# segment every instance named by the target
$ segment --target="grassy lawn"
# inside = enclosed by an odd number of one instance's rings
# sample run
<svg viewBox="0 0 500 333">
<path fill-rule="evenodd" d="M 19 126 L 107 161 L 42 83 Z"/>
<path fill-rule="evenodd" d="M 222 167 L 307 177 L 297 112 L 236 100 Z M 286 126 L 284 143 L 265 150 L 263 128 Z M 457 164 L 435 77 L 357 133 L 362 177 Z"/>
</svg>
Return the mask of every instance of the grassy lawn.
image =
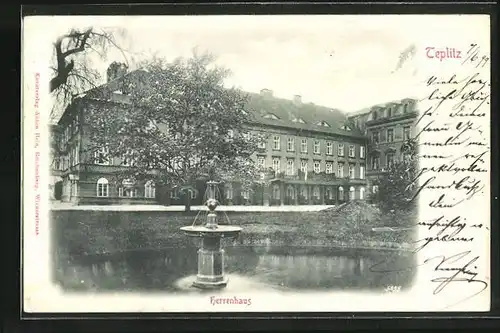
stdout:
<svg viewBox="0 0 500 333">
<path fill-rule="evenodd" d="M 298 246 L 361 247 L 397 247 L 398 244 L 411 243 L 413 233 L 406 231 L 373 233 L 371 227 L 394 225 L 394 216 L 390 222 L 383 216 L 366 218 L 356 213 L 329 211 L 321 212 L 300 212 L 227 213 L 227 219 L 224 213 L 219 212 L 219 224 L 229 223 L 243 228 L 240 238 L 234 243 L 245 245 L 260 245 L 264 244 Z M 87 211 L 52 211 L 52 224 L 53 240 L 60 253 L 72 255 L 108 253 L 145 248 L 159 248 L 188 246 L 194 242 L 178 229 L 183 226 L 192 225 L 197 213 L 171 212 L 139 212 Z M 403 215 L 396 217 L 399 226 L 407 226 L 414 223 L 411 217 Z M 205 212 L 200 212 L 196 225 L 202 223 L 205 218 Z"/>
</svg>

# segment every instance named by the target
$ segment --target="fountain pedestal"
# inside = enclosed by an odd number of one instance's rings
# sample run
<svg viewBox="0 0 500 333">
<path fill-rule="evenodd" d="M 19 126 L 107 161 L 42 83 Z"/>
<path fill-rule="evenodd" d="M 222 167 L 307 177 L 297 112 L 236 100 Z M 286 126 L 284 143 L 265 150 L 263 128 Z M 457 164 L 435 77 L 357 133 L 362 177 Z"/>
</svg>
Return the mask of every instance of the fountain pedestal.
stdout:
<svg viewBox="0 0 500 333">
<path fill-rule="evenodd" d="M 219 288 L 227 286 L 227 279 L 224 275 L 224 251 L 221 247 L 221 239 L 217 237 L 207 237 L 202 239 L 202 247 L 198 251 L 198 272 L 197 277 L 193 284 L 196 287 L 205 289 L 212 288 Z"/>
<path fill-rule="evenodd" d="M 224 252 L 221 240 L 224 238 L 236 238 L 241 231 L 241 228 L 234 226 L 217 224 L 217 216 L 214 210 L 218 206 L 218 202 L 215 198 L 215 182 L 209 182 L 209 198 L 206 204 L 210 211 L 207 216 L 207 220 L 205 224 L 200 226 L 192 226 L 182 227 L 181 230 L 189 236 L 201 238 L 202 245 L 198 252 L 198 270 L 196 278 L 192 286 L 202 289 L 214 289 L 223 288 L 227 285 L 228 280 L 224 273 Z"/>
</svg>

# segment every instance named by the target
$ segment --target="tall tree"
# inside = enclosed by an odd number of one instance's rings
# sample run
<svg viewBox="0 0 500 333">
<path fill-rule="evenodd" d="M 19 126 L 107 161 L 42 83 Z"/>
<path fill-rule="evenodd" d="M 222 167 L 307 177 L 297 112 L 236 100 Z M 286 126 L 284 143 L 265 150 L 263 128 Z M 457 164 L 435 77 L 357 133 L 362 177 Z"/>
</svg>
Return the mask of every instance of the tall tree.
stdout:
<svg viewBox="0 0 500 333">
<path fill-rule="evenodd" d="M 116 107 L 107 104 L 88 108 L 86 117 L 92 142 L 98 143 L 94 148 L 105 147 L 109 157 L 121 159 L 127 167 L 117 174 L 117 181 L 128 179 L 138 182 L 152 180 L 157 184 L 180 188 L 185 193 L 200 179 L 214 179 L 223 180 L 236 179 L 250 185 L 251 179 L 256 179 L 258 171 L 251 157 L 257 147 L 258 138 L 251 135 L 246 127 L 251 113 L 243 111 L 248 97 L 237 89 L 223 87 L 224 79 L 230 74 L 229 70 L 214 65 L 214 57 L 207 53 L 199 54 L 195 52 L 191 58 L 177 60 L 171 63 L 158 59 L 145 63 L 140 75 L 131 75 L 122 85 L 127 91 L 129 104 L 124 107 Z M 184 195 L 186 210 L 190 210 L 190 195 Z"/>
<path fill-rule="evenodd" d="M 73 97 L 96 86 L 101 80 L 101 73 L 93 67 L 93 60 L 106 60 L 107 53 L 113 48 L 119 50 L 123 57 L 123 62 L 128 62 L 127 56 L 127 52 L 118 40 L 121 37 L 125 37 L 125 31 L 120 29 L 99 29 L 95 27 L 90 27 L 82 29 L 72 28 L 67 33 L 60 36 L 54 41 L 53 48 L 53 59 L 51 67 L 52 74 L 49 86 L 50 92 L 54 98 L 53 117 L 57 118 L 60 112 L 72 101 Z"/>
</svg>

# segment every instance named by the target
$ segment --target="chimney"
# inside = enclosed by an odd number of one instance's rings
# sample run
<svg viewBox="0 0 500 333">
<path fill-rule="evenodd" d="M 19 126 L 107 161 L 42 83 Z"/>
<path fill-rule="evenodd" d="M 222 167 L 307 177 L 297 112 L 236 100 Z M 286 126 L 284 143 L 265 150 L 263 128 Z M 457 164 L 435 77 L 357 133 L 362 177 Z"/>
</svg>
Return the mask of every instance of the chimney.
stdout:
<svg viewBox="0 0 500 333">
<path fill-rule="evenodd" d="M 301 95 L 294 95 L 294 96 L 293 100 L 294 104 L 298 106 L 302 104 L 302 102 Z"/>
<path fill-rule="evenodd" d="M 269 89 L 262 89 L 260 92 L 261 95 L 267 97 L 272 97 L 273 95 L 273 91 Z"/>
<path fill-rule="evenodd" d="M 115 62 L 111 63 L 108 68 L 107 71 L 107 82 L 113 81 L 114 80 L 125 75 L 126 74 L 128 70 L 128 66 L 124 63 L 120 63 L 115 61 Z"/>
</svg>

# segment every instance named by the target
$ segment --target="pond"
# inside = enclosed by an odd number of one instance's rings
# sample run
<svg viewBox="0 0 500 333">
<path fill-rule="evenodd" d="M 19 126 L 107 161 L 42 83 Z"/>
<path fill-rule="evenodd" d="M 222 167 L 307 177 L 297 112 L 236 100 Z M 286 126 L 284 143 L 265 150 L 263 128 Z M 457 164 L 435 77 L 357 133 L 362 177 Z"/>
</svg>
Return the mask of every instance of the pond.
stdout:
<svg viewBox="0 0 500 333">
<path fill-rule="evenodd" d="M 225 270 L 230 280 L 226 289 L 234 291 L 276 289 L 287 291 L 309 291 L 358 289 L 371 290 L 382 290 L 389 286 L 399 286 L 404 289 L 410 286 L 414 272 L 402 269 L 410 266 L 412 258 L 409 254 L 397 251 L 353 250 L 344 250 L 315 247 L 230 246 L 226 248 Z M 199 291 L 191 286 L 197 272 L 197 247 L 188 247 L 124 252 L 111 255 L 100 255 L 84 256 L 65 262 L 59 262 L 55 268 L 55 279 L 66 291 L 148 291 L 155 292 L 162 291 L 182 293 Z M 380 265 L 375 269 L 374 265 L 383 261 L 392 272 L 380 272 Z"/>
</svg>

